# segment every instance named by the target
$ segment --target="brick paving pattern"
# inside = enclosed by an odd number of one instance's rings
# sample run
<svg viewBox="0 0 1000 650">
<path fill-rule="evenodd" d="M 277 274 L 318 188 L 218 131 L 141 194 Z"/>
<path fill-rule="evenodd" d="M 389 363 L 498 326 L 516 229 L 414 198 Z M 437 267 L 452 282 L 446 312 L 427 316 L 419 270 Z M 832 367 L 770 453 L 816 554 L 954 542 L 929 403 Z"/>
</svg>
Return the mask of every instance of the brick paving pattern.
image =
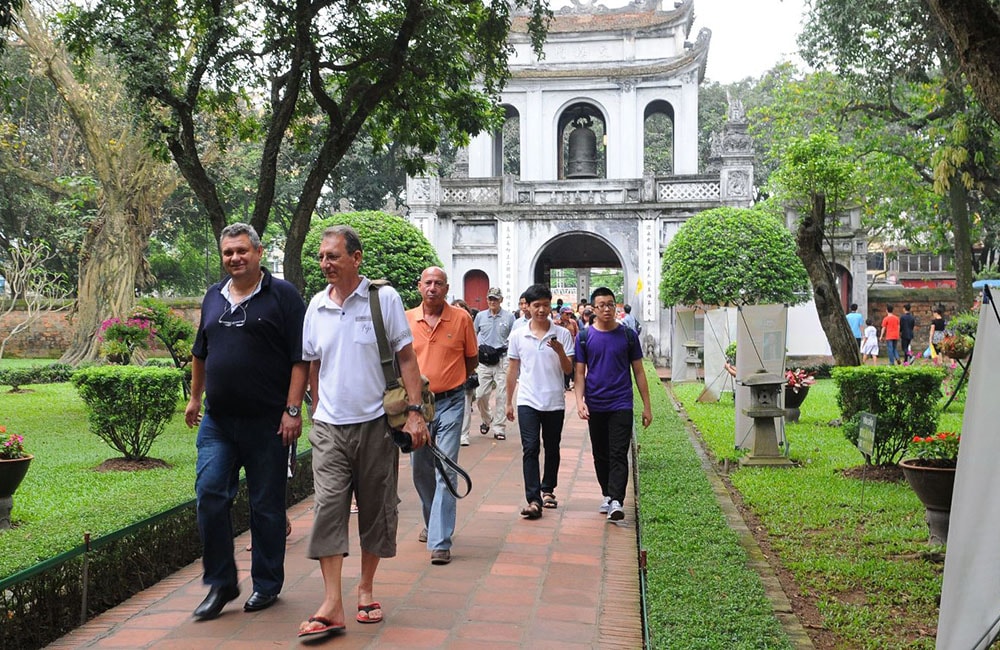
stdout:
<svg viewBox="0 0 1000 650">
<path fill-rule="evenodd" d="M 361 563 L 356 534 L 352 529 L 352 553 L 344 562 L 344 590 L 348 624 L 346 632 L 319 642 L 301 643 L 296 636 L 299 622 L 311 616 L 323 597 L 318 563 L 304 557 L 312 521 L 311 498 L 289 509 L 293 528 L 286 555 L 286 582 L 278 603 L 265 611 L 245 614 L 241 606 L 250 594 L 248 533 L 236 538 L 241 594 L 216 620 L 197 622 L 190 615 L 208 591 L 201 583 L 200 560 L 51 644 L 50 648 L 208 649 L 273 648 L 322 645 L 339 648 L 546 648 L 642 648 L 642 639 L 634 503 L 630 489 L 624 521 L 612 524 L 596 511 L 602 495 L 594 474 L 586 426 L 570 407 L 563 434 L 558 509 L 545 509 L 543 518 L 531 522 L 518 516 L 523 503 L 520 446 L 514 425 L 506 442 L 478 435 L 478 416 L 474 416 L 471 446 L 461 448 L 460 461 L 475 481 L 472 494 L 460 502 L 451 565 L 431 566 L 425 545 L 416 540 L 422 526 L 407 457 L 401 458 L 399 547 L 397 557 L 381 561 L 375 584 L 375 597 L 383 606 L 385 622 L 373 625 L 356 624 L 353 614 Z"/>
</svg>

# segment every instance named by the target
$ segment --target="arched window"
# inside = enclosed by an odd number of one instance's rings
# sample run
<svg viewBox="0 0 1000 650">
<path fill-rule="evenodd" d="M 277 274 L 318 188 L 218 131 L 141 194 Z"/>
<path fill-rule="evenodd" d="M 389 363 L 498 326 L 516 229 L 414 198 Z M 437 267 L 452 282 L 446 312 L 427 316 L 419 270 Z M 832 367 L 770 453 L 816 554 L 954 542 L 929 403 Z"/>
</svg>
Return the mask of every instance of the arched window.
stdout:
<svg viewBox="0 0 1000 650">
<path fill-rule="evenodd" d="M 509 174 L 519 178 L 520 174 L 521 145 L 520 140 L 520 118 L 517 109 L 509 105 L 504 105 L 505 119 L 501 129 L 493 134 L 493 160 L 492 165 L 495 175 Z"/>
<path fill-rule="evenodd" d="M 568 106 L 559 118 L 558 127 L 559 140 L 558 147 L 558 179 L 575 178 L 607 178 L 606 168 L 607 149 L 606 134 L 607 130 L 604 116 L 596 106 L 581 101 Z M 593 156 L 593 174 L 582 175 L 574 175 L 573 171 L 568 171 L 571 163 L 570 156 L 570 136 L 578 128 L 588 129 L 592 132 L 595 145 L 595 151 L 585 153 Z M 575 156 L 579 156 L 580 152 L 575 152 Z"/>
<path fill-rule="evenodd" d="M 668 175 L 673 174 L 674 128 L 674 109 L 669 102 L 658 100 L 647 105 L 644 114 L 644 163 L 643 168 L 644 174 L 659 175 Z"/>
</svg>

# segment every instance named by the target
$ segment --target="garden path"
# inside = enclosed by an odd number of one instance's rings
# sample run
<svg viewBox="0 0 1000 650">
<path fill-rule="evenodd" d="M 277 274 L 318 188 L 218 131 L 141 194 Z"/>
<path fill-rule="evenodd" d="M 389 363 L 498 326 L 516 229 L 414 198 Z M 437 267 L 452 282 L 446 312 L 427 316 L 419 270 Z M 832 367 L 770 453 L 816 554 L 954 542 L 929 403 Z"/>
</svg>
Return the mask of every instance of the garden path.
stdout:
<svg viewBox="0 0 1000 650">
<path fill-rule="evenodd" d="M 346 632 L 328 641 L 335 648 L 642 648 L 642 636 L 634 500 L 630 492 L 624 521 L 614 525 L 596 512 L 601 493 L 594 472 L 586 426 L 570 408 L 563 435 L 558 507 L 534 522 L 519 517 L 523 497 L 520 444 L 515 435 L 501 442 L 477 434 L 479 417 L 474 417 L 471 445 L 462 449 L 459 459 L 475 480 L 472 495 L 460 502 L 452 563 L 446 566 L 431 566 L 425 545 L 416 540 L 422 525 L 406 457 L 400 471 L 400 515 L 398 556 L 382 562 L 376 578 L 375 594 L 384 607 L 385 619 L 381 625 L 360 625 L 349 614 Z M 323 596 L 318 563 L 304 557 L 313 515 L 311 498 L 289 509 L 293 529 L 287 547 L 285 588 L 275 606 L 257 613 L 243 613 L 242 602 L 250 595 L 248 533 L 235 539 L 242 595 L 212 621 L 195 622 L 190 614 L 206 594 L 199 560 L 51 644 L 50 648 L 137 648 L 221 649 L 297 647 L 297 624 L 311 615 Z M 352 530 L 352 553 L 344 562 L 344 592 L 351 606 L 361 568 L 356 535 Z"/>
</svg>

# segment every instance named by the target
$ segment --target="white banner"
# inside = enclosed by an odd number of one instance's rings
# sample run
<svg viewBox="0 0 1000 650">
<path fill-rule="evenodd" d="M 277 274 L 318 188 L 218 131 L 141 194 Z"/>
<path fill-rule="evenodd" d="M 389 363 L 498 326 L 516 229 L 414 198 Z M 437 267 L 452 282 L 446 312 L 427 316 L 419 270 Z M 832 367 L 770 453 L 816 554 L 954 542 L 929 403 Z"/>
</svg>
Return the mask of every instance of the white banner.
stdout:
<svg viewBox="0 0 1000 650">
<path fill-rule="evenodd" d="M 996 374 L 1000 368 L 1000 319 L 995 292 L 992 298 L 987 286 L 981 308 L 964 416 L 957 471 L 952 503 L 936 646 L 938 650 L 977 650 L 986 648 L 1000 630 L 1000 553 L 996 550 L 1000 539 L 1000 474 L 997 470 L 997 462 L 1000 457 L 1000 436 L 997 431 L 1000 420 L 1000 402 L 997 398 Z"/>
</svg>

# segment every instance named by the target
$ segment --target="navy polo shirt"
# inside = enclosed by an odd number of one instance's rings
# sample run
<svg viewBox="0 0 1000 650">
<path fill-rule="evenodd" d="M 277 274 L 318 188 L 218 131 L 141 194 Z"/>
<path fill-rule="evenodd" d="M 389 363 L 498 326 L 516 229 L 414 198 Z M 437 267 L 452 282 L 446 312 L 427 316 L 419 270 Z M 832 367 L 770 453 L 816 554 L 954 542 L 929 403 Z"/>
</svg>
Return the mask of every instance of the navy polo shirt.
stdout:
<svg viewBox="0 0 1000 650">
<path fill-rule="evenodd" d="M 297 289 L 289 282 L 273 277 L 265 268 L 259 292 L 232 310 L 221 291 L 228 279 L 211 286 L 203 299 L 200 324 L 192 350 L 194 356 L 203 360 L 205 365 L 206 411 L 225 416 L 265 417 L 278 418 L 286 405 L 292 366 L 302 360 L 302 336 L 305 305 Z M 229 326 L 219 322 L 222 315 Z"/>
</svg>

